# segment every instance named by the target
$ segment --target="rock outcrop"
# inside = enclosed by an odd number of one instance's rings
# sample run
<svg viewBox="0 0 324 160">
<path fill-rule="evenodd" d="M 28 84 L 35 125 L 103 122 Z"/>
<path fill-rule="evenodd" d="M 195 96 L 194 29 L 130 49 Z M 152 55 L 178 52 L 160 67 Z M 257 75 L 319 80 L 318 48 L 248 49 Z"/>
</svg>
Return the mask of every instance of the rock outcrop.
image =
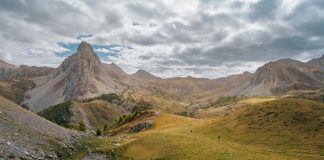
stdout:
<svg viewBox="0 0 324 160">
<path fill-rule="evenodd" d="M 151 127 L 152 127 L 153 123 L 153 121 L 144 121 L 146 122 L 141 122 L 135 125 L 131 128 L 129 132 L 132 133 L 136 133 L 142 131 Z"/>
</svg>

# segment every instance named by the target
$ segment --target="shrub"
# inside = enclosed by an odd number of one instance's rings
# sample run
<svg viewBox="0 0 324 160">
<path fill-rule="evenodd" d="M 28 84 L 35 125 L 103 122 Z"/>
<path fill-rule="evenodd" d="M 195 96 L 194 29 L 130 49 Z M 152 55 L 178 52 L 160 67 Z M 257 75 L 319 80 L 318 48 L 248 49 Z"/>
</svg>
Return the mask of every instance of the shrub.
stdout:
<svg viewBox="0 0 324 160">
<path fill-rule="evenodd" d="M 227 105 L 234 104 L 241 99 L 243 99 L 237 96 L 227 96 L 225 97 L 220 97 L 217 101 L 213 102 L 210 103 L 210 106 L 213 107 L 219 107 Z"/>
<path fill-rule="evenodd" d="M 39 112 L 38 114 L 43 117 L 59 125 L 61 125 L 67 127 L 69 122 L 70 122 L 71 118 L 73 115 L 73 114 L 70 109 L 70 107 L 72 104 L 72 102 L 71 101 L 67 101 L 60 104 L 55 105 L 48 108 L 43 111 Z"/>
<path fill-rule="evenodd" d="M 86 132 L 86 127 L 84 123 L 82 122 L 84 121 L 80 121 L 79 124 L 79 130 L 84 132 L 85 130 Z"/>
<path fill-rule="evenodd" d="M 100 129 L 97 129 L 96 134 L 96 136 L 101 136 L 102 133 L 101 133 Z"/>
<path fill-rule="evenodd" d="M 134 107 L 132 109 L 132 113 L 134 113 L 143 111 L 148 110 L 153 108 L 153 105 L 149 104 L 151 103 L 145 102 L 139 102 L 137 103 L 136 103 Z"/>
</svg>

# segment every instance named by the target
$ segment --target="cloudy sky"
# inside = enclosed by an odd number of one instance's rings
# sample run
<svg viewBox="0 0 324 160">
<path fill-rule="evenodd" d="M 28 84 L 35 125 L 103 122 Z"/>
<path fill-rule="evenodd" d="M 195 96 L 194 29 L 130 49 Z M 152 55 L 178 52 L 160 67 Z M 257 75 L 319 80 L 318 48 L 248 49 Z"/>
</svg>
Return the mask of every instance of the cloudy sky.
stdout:
<svg viewBox="0 0 324 160">
<path fill-rule="evenodd" d="M 304 61 L 321 56 L 324 52 L 324 0 L 318 0 L 167 0 L 95 0 L 0 0 L 0 58 L 17 65 L 22 64 L 57 67 L 63 59 L 75 52 L 77 45 L 83 40 L 91 43 L 103 62 L 109 63 L 114 62 L 124 69 L 127 73 L 132 73 L 139 69 L 144 69 L 160 77 L 189 76 L 215 78 L 248 71 L 254 72 L 256 68 L 267 62 L 283 58 L 291 58 Z"/>
</svg>

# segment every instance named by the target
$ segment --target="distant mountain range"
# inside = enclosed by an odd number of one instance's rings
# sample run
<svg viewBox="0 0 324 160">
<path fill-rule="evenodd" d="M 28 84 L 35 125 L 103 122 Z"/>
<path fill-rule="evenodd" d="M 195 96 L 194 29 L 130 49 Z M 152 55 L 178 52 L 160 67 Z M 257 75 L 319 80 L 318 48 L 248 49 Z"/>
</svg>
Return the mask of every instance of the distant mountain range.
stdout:
<svg viewBox="0 0 324 160">
<path fill-rule="evenodd" d="M 300 90 L 324 88 L 324 56 L 310 61 L 306 63 L 290 59 L 286 59 L 270 62 L 261 67 L 254 73 L 244 73 L 223 78 L 215 79 L 196 78 L 192 77 L 180 78 L 171 78 L 165 79 L 159 78 L 143 70 L 141 70 L 131 75 L 126 73 L 114 63 L 110 64 L 102 63 L 92 48 L 91 45 L 85 42 L 81 42 L 76 53 L 67 58 L 57 69 L 43 67 L 15 66 L 0 60 L 0 80 L 26 78 L 31 79 L 35 82 L 36 87 L 28 92 L 24 103 L 28 105 L 30 110 L 37 112 L 42 110 L 52 105 L 68 100 L 90 98 L 106 93 L 117 93 L 121 94 L 130 90 L 149 96 L 157 96 L 162 97 L 171 101 L 174 100 L 190 103 L 195 103 L 206 102 L 222 96 L 230 96 L 239 95 L 252 96 L 275 95 L 282 94 L 292 90 Z"/>
</svg>

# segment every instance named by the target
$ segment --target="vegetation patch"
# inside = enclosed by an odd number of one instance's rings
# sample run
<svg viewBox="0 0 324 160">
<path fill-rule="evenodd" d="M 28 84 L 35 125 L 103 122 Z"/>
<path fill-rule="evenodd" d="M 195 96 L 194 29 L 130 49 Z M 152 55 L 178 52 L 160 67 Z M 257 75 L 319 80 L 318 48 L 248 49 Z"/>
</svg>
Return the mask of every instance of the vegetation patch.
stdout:
<svg viewBox="0 0 324 160">
<path fill-rule="evenodd" d="M 243 99 L 243 97 L 235 96 L 225 96 L 227 97 L 223 97 L 217 98 L 219 99 L 214 102 L 212 102 L 208 105 L 211 107 L 220 107 L 228 105 L 234 104 Z"/>
<path fill-rule="evenodd" d="M 66 127 L 72 127 L 68 125 L 71 120 L 72 115 L 73 117 L 73 113 L 70 108 L 72 104 L 72 101 L 66 101 L 66 102 L 55 105 L 48 108 L 38 113 L 41 116 L 45 118 L 50 121 L 51 121 L 59 125 Z M 72 128 L 74 128 L 73 126 Z"/>
</svg>

